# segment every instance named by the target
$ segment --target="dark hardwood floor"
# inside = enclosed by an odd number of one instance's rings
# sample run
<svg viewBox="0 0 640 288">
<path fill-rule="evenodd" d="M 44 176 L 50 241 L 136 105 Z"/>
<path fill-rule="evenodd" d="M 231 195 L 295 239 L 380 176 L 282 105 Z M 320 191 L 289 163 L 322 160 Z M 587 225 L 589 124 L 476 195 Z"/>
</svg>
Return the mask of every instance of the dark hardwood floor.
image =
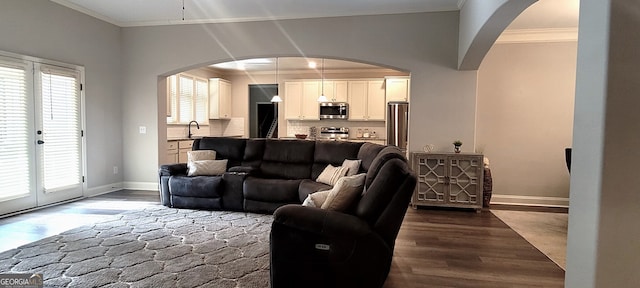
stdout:
<svg viewBox="0 0 640 288">
<path fill-rule="evenodd" d="M 500 220 L 488 211 L 477 213 L 462 210 L 422 209 L 416 210 L 409 208 L 397 239 L 392 267 L 384 288 L 419 287 L 564 287 L 564 270 L 557 265 Z"/>
<path fill-rule="evenodd" d="M 384 288 L 439 287 L 563 287 L 564 271 L 500 220 L 487 210 L 480 213 L 463 210 L 429 209 L 413 209 L 409 208 L 396 242 L 395 252 L 391 270 Z M 0 219 L 0 252 L 83 225 L 103 220 L 112 215 L 126 211 L 159 204 L 158 192 L 150 191 L 132 191 L 124 190 Z"/>
</svg>

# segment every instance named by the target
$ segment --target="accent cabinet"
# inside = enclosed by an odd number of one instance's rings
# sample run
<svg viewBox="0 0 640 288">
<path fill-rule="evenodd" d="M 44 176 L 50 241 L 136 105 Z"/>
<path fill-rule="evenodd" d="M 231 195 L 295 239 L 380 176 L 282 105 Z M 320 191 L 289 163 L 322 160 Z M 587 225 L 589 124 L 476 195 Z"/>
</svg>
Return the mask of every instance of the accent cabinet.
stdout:
<svg viewBox="0 0 640 288">
<path fill-rule="evenodd" d="M 412 197 L 411 205 L 414 209 L 418 206 L 436 206 L 466 208 L 472 208 L 479 212 L 482 208 L 483 202 L 483 176 L 484 170 L 482 154 L 460 153 L 434 153 L 412 152 L 410 156 L 412 168 L 417 175 L 418 181 Z"/>
</svg>

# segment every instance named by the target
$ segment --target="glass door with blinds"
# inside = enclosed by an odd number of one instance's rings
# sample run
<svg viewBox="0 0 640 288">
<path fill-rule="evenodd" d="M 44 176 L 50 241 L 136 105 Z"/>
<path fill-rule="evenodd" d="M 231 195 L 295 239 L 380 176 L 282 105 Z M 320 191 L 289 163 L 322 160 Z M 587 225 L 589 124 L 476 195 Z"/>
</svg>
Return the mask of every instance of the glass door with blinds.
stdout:
<svg viewBox="0 0 640 288">
<path fill-rule="evenodd" d="M 82 138 L 81 95 L 80 86 L 81 72 L 77 70 L 45 65 L 33 62 L 0 57 L 0 163 L 0 215 L 83 196 Z"/>
<path fill-rule="evenodd" d="M 39 180 L 36 187 L 38 194 L 37 201 L 40 206 L 82 196 L 82 141 L 80 89 L 80 71 L 44 65 L 37 65 L 37 72 L 36 83 L 40 93 L 36 93 L 36 158 L 38 166 Z"/>
</svg>

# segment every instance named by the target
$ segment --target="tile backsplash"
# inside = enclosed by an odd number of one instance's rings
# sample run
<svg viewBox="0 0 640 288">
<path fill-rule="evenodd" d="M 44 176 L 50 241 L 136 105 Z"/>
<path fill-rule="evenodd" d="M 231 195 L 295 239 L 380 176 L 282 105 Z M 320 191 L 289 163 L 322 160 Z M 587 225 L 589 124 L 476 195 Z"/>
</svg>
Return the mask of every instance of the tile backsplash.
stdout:
<svg viewBox="0 0 640 288">
<path fill-rule="evenodd" d="M 349 138 L 356 138 L 357 130 L 362 128 L 363 132 L 366 128 L 371 133 L 375 132 L 378 139 L 382 139 L 386 138 L 386 129 L 385 122 L 381 121 L 358 121 L 336 120 L 301 121 L 289 120 L 287 122 L 287 133 L 286 137 L 293 137 L 297 134 L 309 134 L 309 128 L 314 126 L 318 128 L 323 127 L 345 127 L 349 128 Z"/>
</svg>

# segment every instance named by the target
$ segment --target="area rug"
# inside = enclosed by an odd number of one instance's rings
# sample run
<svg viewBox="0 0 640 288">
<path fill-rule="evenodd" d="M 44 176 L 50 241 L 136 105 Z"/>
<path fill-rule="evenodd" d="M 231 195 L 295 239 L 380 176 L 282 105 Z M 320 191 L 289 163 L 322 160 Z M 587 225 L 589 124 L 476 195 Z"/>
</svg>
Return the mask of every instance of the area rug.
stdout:
<svg viewBox="0 0 640 288">
<path fill-rule="evenodd" d="M 248 287 L 269 288 L 269 233 L 273 216 L 239 212 L 203 211 L 169 208 L 161 206 L 120 214 L 107 221 L 74 229 L 10 250 L 0 253 L 0 273 L 43 273 L 45 287 L 228 287 Z"/>
</svg>

